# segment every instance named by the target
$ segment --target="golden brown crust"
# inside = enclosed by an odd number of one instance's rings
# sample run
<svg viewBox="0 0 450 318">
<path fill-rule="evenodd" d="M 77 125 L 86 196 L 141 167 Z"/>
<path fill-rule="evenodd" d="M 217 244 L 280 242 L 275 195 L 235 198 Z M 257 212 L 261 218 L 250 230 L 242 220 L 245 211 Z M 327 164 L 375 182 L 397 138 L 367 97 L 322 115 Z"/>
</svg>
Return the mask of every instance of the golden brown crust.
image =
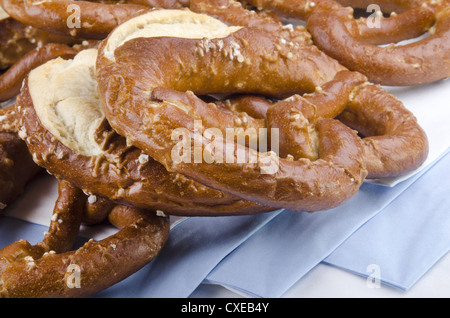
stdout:
<svg viewBox="0 0 450 318">
<path fill-rule="evenodd" d="M 358 71 L 368 76 L 371 82 L 394 86 L 417 85 L 433 82 L 450 76 L 450 6 L 438 13 L 436 22 L 434 26 L 435 30 L 433 34 L 422 40 L 402 46 L 396 46 L 380 47 L 362 42 L 351 34 L 345 24 L 354 22 L 349 15 L 349 11 L 345 8 L 336 8 L 331 12 L 325 8 L 315 11 L 308 19 L 307 26 L 319 48 L 351 69 Z"/>
<path fill-rule="evenodd" d="M 5 70 L 13 65 L 29 52 L 34 49 L 50 43 L 57 43 L 71 45 L 78 43 L 80 40 L 75 40 L 71 37 L 67 37 L 58 35 L 41 30 L 20 22 L 11 18 L 0 20 L 0 70 Z"/>
<path fill-rule="evenodd" d="M 70 251 L 75 241 L 78 231 L 86 201 L 86 197 L 82 192 L 65 181 L 60 181 L 59 196 L 56 204 L 49 231 L 42 242 L 32 245 L 24 240 L 18 241 L 0 250 L 0 296 L 5 297 L 23 298 L 52 297 L 85 297 L 108 287 L 129 276 L 150 262 L 159 252 L 165 244 L 169 235 L 169 219 L 150 212 L 121 206 L 116 206 L 111 212 L 110 221 L 120 229 L 117 233 L 97 242 L 91 240 L 75 251 Z"/>
<path fill-rule="evenodd" d="M 321 82 L 316 81 L 317 87 L 332 79 L 337 72 L 345 70 L 345 67 L 335 60 L 330 58 L 316 47 L 312 41 L 310 33 L 302 26 L 294 26 L 291 24 L 284 24 L 280 18 L 275 18 L 276 11 L 269 10 L 271 15 L 265 15 L 264 10 L 259 12 L 247 9 L 241 3 L 234 0 L 190 0 L 189 9 L 194 12 L 202 13 L 216 18 L 229 25 L 236 26 L 243 26 L 249 28 L 266 32 L 267 36 L 275 43 L 283 46 L 288 45 L 292 47 L 299 47 L 304 50 L 307 51 L 312 60 L 315 60 L 317 64 L 315 70 L 327 75 L 325 76 L 319 74 L 315 75 L 313 71 L 308 72 L 308 76 L 312 78 L 313 76 L 323 77 Z M 308 63 L 308 61 L 302 61 L 302 63 Z"/>
<path fill-rule="evenodd" d="M 139 149 L 128 145 L 125 139 L 114 132 L 105 120 L 97 132 L 97 140 L 102 146 L 105 151 L 102 155 L 90 157 L 79 155 L 61 143 L 42 126 L 35 112 L 28 88 L 28 84 L 26 80 L 24 87 L 17 100 L 18 112 L 22 115 L 23 125 L 27 135 L 24 138 L 37 164 L 41 165 L 58 178 L 68 180 L 85 192 L 102 197 L 124 204 L 147 209 L 161 210 L 168 214 L 193 215 L 223 215 L 259 213 L 273 210 L 273 208 L 261 206 L 214 190 L 176 173 L 169 173 L 165 168 Z"/>
<path fill-rule="evenodd" d="M 300 211 L 322 210 L 337 206 L 356 193 L 366 174 L 362 157 L 362 148 L 358 137 L 346 127 L 331 119 L 319 119 L 316 125 L 319 142 L 320 159 L 315 161 L 304 159 L 292 161 L 279 158 L 279 171 L 272 174 L 261 174 L 261 162 L 240 164 L 235 158 L 232 163 L 213 164 L 176 162 L 171 158 L 175 143 L 171 138 L 171 131 L 182 126 L 193 135 L 194 119 L 202 120 L 205 127 L 229 127 L 222 116 L 215 116 L 215 107 L 202 102 L 193 95 L 181 92 L 191 90 L 196 94 L 229 93 L 253 93 L 274 96 L 290 96 L 293 92 L 310 91 L 329 81 L 330 72 L 320 75 L 315 67 L 322 64 L 320 58 L 312 62 L 313 51 L 307 46 L 294 47 L 281 43 L 259 28 L 243 28 L 224 38 L 218 39 L 208 39 L 207 48 L 204 40 L 177 38 L 141 38 L 128 41 L 114 51 L 114 62 L 104 55 L 107 40 L 100 45 L 97 67 L 100 97 L 107 118 L 117 132 L 161 163 L 169 170 L 181 173 L 209 186 L 261 204 Z M 174 103 L 170 100 L 158 100 L 158 87 L 172 88 L 185 94 L 184 98 L 188 103 Z M 240 58 L 232 58 L 224 52 L 231 52 L 238 45 Z M 248 148 L 243 148 L 247 156 L 262 157 Z M 339 141 L 334 144 L 329 140 L 333 134 Z M 190 70 L 188 76 L 183 76 L 183 70 Z M 177 59 L 177 65 L 168 62 Z M 166 70 L 161 77 L 160 69 Z M 238 144 L 231 148 L 241 148 Z M 245 80 L 240 74 L 246 74 Z M 138 109 L 132 105 L 140 105 Z"/>
<path fill-rule="evenodd" d="M 118 2 L 116 1 L 78 1 L 66 0 L 48 1 L 29 3 L 29 0 L 1 0 L 0 4 L 9 15 L 15 19 L 25 24 L 53 33 L 85 39 L 95 39 L 99 40 L 104 38 L 118 25 L 122 23 L 134 15 L 144 10 L 155 7 L 170 8 L 178 8 L 182 6 L 178 1 L 170 0 L 131 0 Z"/>
<path fill-rule="evenodd" d="M 5 109 L 0 109 L 0 210 L 5 208 L 9 204 L 13 202 L 24 190 L 29 181 L 39 173 L 42 169 L 35 164 L 30 154 L 26 145 L 18 136 L 19 129 L 17 125 L 18 120 L 13 106 Z"/>
<path fill-rule="evenodd" d="M 106 220 L 108 216 L 116 204 L 108 199 L 96 196 L 97 195 L 89 195 L 86 205 L 85 211 L 83 214 L 83 223 L 86 224 L 91 225 L 100 223 Z"/>
<path fill-rule="evenodd" d="M 345 110 L 338 118 L 351 127 L 359 131 L 363 138 L 366 154 L 366 163 L 368 171 L 368 178 L 382 178 L 400 175 L 418 169 L 428 156 L 428 138 L 413 114 L 403 106 L 401 102 L 378 85 L 366 85 L 358 88 Z"/>
<path fill-rule="evenodd" d="M 450 76 L 450 4 L 449 0 L 427 1 L 395 1 L 389 5 L 386 1 L 371 1 L 370 5 L 380 3 L 386 10 L 401 9 L 399 14 L 395 14 L 388 17 L 379 17 L 380 25 L 375 27 L 368 26 L 368 20 L 363 18 L 355 20 L 353 16 L 353 9 L 342 5 L 333 0 L 303 1 L 284 0 L 280 1 L 256 0 L 246 1 L 260 8 L 268 9 L 283 16 L 298 18 L 306 21 L 306 27 L 311 34 L 314 42 L 320 49 L 349 69 L 360 72 L 368 77 L 371 82 L 386 85 L 398 86 L 423 84 L 433 82 Z M 374 44 L 388 44 L 416 37 L 427 32 L 431 33 L 430 37 L 405 45 L 381 47 Z M 351 4 L 357 7 L 367 8 L 368 1 L 340 1 L 345 5 Z"/>
<path fill-rule="evenodd" d="M 403 103 L 379 86 L 370 84 L 358 73 L 351 73 L 354 77 L 348 75 L 348 71 L 337 74 L 336 78 L 322 87 L 321 91 L 301 96 L 296 96 L 274 103 L 261 97 L 250 96 L 236 97 L 229 101 L 219 103 L 220 107 L 228 110 L 245 109 L 257 107 L 261 118 L 267 119 L 268 127 L 278 127 L 281 139 L 287 141 L 280 146 L 280 154 L 283 158 L 289 154 L 296 158 L 303 158 L 316 159 L 316 153 L 308 132 L 308 126 L 319 118 L 336 118 L 360 133 L 365 147 L 365 160 L 368 173 L 367 178 L 375 179 L 402 175 L 420 167 L 427 157 L 428 153 L 428 138 L 413 114 L 404 107 Z M 295 134 L 289 127 L 295 115 L 302 119 L 305 123 L 296 125 Z M 286 117 L 287 112 L 292 115 Z"/>
</svg>

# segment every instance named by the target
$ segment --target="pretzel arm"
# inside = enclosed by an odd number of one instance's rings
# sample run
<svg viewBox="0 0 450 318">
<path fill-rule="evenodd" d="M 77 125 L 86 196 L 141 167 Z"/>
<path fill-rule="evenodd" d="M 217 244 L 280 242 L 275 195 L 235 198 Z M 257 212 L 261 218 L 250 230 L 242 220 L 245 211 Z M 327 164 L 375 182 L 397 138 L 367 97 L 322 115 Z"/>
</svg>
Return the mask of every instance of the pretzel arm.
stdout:
<svg viewBox="0 0 450 318">
<path fill-rule="evenodd" d="M 43 241 L 33 246 L 23 240 L 18 241 L 6 247 L 0 251 L 0 275 L 1 279 L 0 292 L 3 297 L 25 298 L 38 297 L 83 297 L 91 295 L 116 283 L 132 274 L 150 262 L 159 252 L 167 240 L 169 233 L 169 225 L 168 218 L 153 215 L 148 211 L 143 211 L 120 206 L 115 207 L 110 214 L 110 221 L 121 228 L 117 233 L 97 242 L 90 240 L 77 250 L 61 253 L 55 252 L 53 248 L 64 251 L 72 244 L 75 237 L 81 221 L 86 197 L 81 191 L 65 183 L 60 185 L 60 194 L 55 209 L 55 220 L 50 227 L 50 232 Z M 73 274 L 76 281 L 72 282 Z"/>
</svg>

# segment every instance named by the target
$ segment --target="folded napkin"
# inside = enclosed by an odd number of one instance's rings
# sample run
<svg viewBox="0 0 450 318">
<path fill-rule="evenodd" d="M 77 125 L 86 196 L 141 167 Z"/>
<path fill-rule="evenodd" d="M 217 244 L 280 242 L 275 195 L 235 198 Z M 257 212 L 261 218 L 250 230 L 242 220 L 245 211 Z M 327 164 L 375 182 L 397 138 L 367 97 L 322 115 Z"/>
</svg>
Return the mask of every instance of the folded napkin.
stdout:
<svg viewBox="0 0 450 318">
<path fill-rule="evenodd" d="M 202 282 L 205 276 L 227 255 L 281 212 L 267 213 L 253 216 L 219 217 L 194 217 L 185 219 L 173 227 L 169 240 L 164 248 L 154 261 L 134 275 L 114 286 L 94 296 L 96 297 L 162 297 L 166 298 L 181 297 L 188 297 Z"/>
<path fill-rule="evenodd" d="M 350 236 L 346 241 L 324 260 L 325 263 L 342 268 L 363 276 L 369 276 L 373 279 L 402 290 L 408 290 L 443 256 L 450 251 L 450 155 L 447 155 L 425 174 L 415 182 L 411 186 L 380 213 Z M 370 272 L 371 268 L 376 268 L 376 272 Z"/>
<path fill-rule="evenodd" d="M 450 214 L 444 213 L 450 209 L 448 197 L 448 179 L 441 190 L 431 194 L 444 176 L 449 176 L 450 154 L 437 166 L 430 165 L 419 173 L 393 187 L 387 187 L 371 184 L 364 184 L 359 193 L 347 203 L 335 209 L 310 214 L 285 211 L 252 236 L 218 264 L 204 282 L 218 284 L 257 297 L 280 297 L 296 282 L 324 259 L 331 264 L 367 275 L 367 264 L 380 264 L 383 275 L 382 282 L 403 284 L 406 289 L 415 281 L 450 248 L 450 239 L 440 240 L 449 227 Z M 414 260 L 421 259 L 420 266 L 407 266 L 410 254 Z M 417 232 L 425 216 L 416 217 L 421 213 L 429 216 L 426 224 Z M 386 230 L 392 230 L 385 238 L 373 247 L 374 242 L 383 236 Z M 377 226 L 374 240 L 365 241 Z M 391 217 L 397 216 L 395 226 L 388 226 Z M 391 253 L 385 253 L 387 246 L 392 246 Z M 356 230 L 359 234 L 353 239 L 352 235 Z M 376 216 L 376 223 L 371 224 Z M 394 215 L 389 211 L 396 211 Z M 416 245 L 419 240 L 422 244 Z M 436 212 L 441 203 L 440 210 Z"/>
</svg>

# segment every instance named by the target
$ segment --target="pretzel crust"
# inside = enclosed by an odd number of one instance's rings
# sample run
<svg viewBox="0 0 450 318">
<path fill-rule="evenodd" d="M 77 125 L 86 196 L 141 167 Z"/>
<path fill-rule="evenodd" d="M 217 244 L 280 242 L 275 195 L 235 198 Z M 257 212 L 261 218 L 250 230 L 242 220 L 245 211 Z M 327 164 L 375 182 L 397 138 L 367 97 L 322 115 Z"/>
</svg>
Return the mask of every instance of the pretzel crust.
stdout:
<svg viewBox="0 0 450 318">
<path fill-rule="evenodd" d="M 26 145 L 18 136 L 18 117 L 14 105 L 4 109 L 0 109 L 0 198 L 0 210 L 4 209 L 7 205 L 11 203 L 21 195 L 29 181 L 43 170 L 34 163 Z"/>
<path fill-rule="evenodd" d="M 17 0 L 12 1 L 8 0 L 0 0 L 0 4 L 9 15 L 16 20 L 26 25 L 54 34 L 76 38 L 100 40 L 104 38 L 117 26 L 136 14 L 145 10 L 152 8 L 180 8 L 183 6 L 182 1 L 172 0 L 149 0 L 93 1 L 51 0 L 43 1 Z"/>
<path fill-rule="evenodd" d="M 20 22 L 11 18 L 0 20 L 0 70 L 5 70 L 7 69 L 16 63 L 25 55 L 32 50 L 50 43 L 54 43 L 72 45 L 80 42 L 70 37 L 62 36 L 41 30 Z"/>
<path fill-rule="evenodd" d="M 315 11 L 309 18 L 307 22 L 307 28 L 311 33 L 317 46 L 332 57 L 340 61 L 343 65 L 367 75 L 372 82 L 385 85 L 396 86 L 419 85 L 434 82 L 450 76 L 450 5 L 438 13 L 432 35 L 419 41 L 405 45 L 382 47 L 364 43 L 352 34 L 345 25 L 354 21 L 348 9 L 336 7 L 332 10 L 324 7 Z"/>
<path fill-rule="evenodd" d="M 29 83 L 27 78 L 21 93 L 18 97 L 16 103 L 17 112 L 21 115 L 21 124 L 23 128 L 22 136 L 32 154 L 35 162 L 60 179 L 68 180 L 87 193 L 119 203 L 146 209 L 161 210 L 168 214 L 193 215 L 227 215 L 260 213 L 274 210 L 274 208 L 259 205 L 215 190 L 198 183 L 180 174 L 169 172 L 159 163 L 154 160 L 141 150 L 128 144 L 125 138 L 117 134 L 104 119 L 96 129 L 94 138 L 101 149 L 101 153 L 94 155 L 83 155 L 64 144 L 43 125 L 35 110 L 33 100 L 29 91 Z"/>
<path fill-rule="evenodd" d="M 385 1 L 358 1 L 310 0 L 298 1 L 286 0 L 280 1 L 258 0 L 246 0 L 260 9 L 268 9 L 282 16 L 300 19 L 306 22 L 306 27 L 311 34 L 314 42 L 321 50 L 348 68 L 366 75 L 372 83 L 394 86 L 419 85 L 441 80 L 450 76 L 450 8 L 448 0 L 414 1 L 396 1 L 389 3 Z M 380 27 L 368 27 L 367 19 L 362 18 L 355 20 L 353 16 L 353 9 L 344 5 L 366 8 L 368 4 L 378 4 L 387 10 L 400 9 L 400 14 L 394 14 L 387 18 L 380 17 Z M 416 42 L 405 45 L 393 45 L 399 41 L 416 37 L 427 32 L 431 33 L 429 37 Z M 390 44 L 386 47 L 381 47 L 376 44 Z"/>
<path fill-rule="evenodd" d="M 70 251 L 75 241 L 82 218 L 86 197 L 82 191 L 72 186 L 67 181 L 61 181 L 59 187 L 59 196 L 55 205 L 54 216 L 48 233 L 42 242 L 32 245 L 24 240 L 18 241 L 0 250 L 0 296 L 5 297 L 21 298 L 80 297 L 86 297 L 106 288 L 129 276 L 150 262 L 161 250 L 169 236 L 169 221 L 167 217 L 156 216 L 150 212 L 121 206 L 117 206 L 111 211 L 109 221 L 120 229 L 117 233 L 97 242 L 90 240 L 77 250 Z M 79 285 L 72 286 L 70 279 L 74 269 L 78 275 Z"/>
<path fill-rule="evenodd" d="M 10 1 L 8 0 L 1 0 L 0 4 L 11 17 L 23 23 L 48 32 L 57 34 L 85 39 L 103 39 L 113 28 L 141 10 L 148 9 L 144 6 L 131 4 L 106 4 L 84 1 L 60 0 L 55 0 L 34 2 L 27 0 Z M 77 9 L 79 9 L 79 25 L 76 19 Z"/>
<path fill-rule="evenodd" d="M 192 90 L 196 94 L 241 92 L 266 94 L 270 96 L 287 95 L 301 91 L 314 91 L 317 71 L 308 70 L 311 53 L 307 47 L 296 50 L 292 56 L 281 47 L 276 47 L 269 35 L 259 29 L 243 28 L 226 37 L 218 39 L 207 39 L 209 50 L 203 45 L 203 52 L 196 54 L 192 60 L 192 52 L 198 52 L 204 40 L 171 37 L 165 38 L 140 38 L 128 41 L 114 50 L 113 58 L 108 52 L 108 39 L 100 45 L 97 67 L 100 97 L 105 114 L 114 129 L 132 143 L 163 164 L 168 170 L 181 173 L 211 187 L 264 205 L 301 211 L 323 210 L 334 207 L 344 202 L 357 192 L 366 174 L 359 139 L 352 130 L 332 119 L 320 119 L 316 125 L 320 142 L 320 160 L 312 161 L 302 159 L 295 161 L 280 159 L 279 173 L 262 175 L 260 171 L 260 162 L 252 164 L 198 164 L 174 162 L 171 158 L 171 150 L 175 146 L 169 132 L 178 127 L 184 127 L 193 132 L 193 118 L 201 119 L 207 127 L 231 127 L 218 116 L 214 116 L 214 107 L 199 103 L 178 104 L 169 100 L 159 101 L 155 97 L 156 87 L 168 87 L 180 91 Z M 242 44 L 239 51 L 243 59 L 228 57 L 226 53 L 236 44 Z M 245 147 L 246 157 L 257 157 L 261 155 Z M 182 70 L 178 66 L 192 70 L 186 78 L 179 75 Z M 164 65 L 168 60 L 178 60 L 177 66 Z M 246 74 L 251 81 L 242 80 L 238 74 Z M 164 77 L 158 77 L 158 69 L 165 69 Z M 254 43 L 258 43 L 258 52 L 253 51 Z M 270 58 L 274 51 L 278 53 L 277 58 Z M 187 93 L 186 100 L 195 100 Z M 260 77 L 262 67 L 266 78 Z M 330 137 L 336 137 L 336 142 L 332 144 Z M 139 105 L 139 115 L 133 105 Z M 241 178 L 246 182 L 235 182 Z M 115 36 L 113 31 L 108 38 Z"/>
<path fill-rule="evenodd" d="M 364 85 L 356 89 L 352 99 L 348 104 L 346 108 L 337 118 L 349 126 L 357 130 L 363 137 L 366 155 L 366 164 L 368 171 L 368 178 L 375 179 L 401 175 L 416 169 L 421 166 L 428 156 L 429 145 L 426 134 L 420 126 L 412 112 L 406 109 L 401 102 L 378 85 Z"/>
</svg>

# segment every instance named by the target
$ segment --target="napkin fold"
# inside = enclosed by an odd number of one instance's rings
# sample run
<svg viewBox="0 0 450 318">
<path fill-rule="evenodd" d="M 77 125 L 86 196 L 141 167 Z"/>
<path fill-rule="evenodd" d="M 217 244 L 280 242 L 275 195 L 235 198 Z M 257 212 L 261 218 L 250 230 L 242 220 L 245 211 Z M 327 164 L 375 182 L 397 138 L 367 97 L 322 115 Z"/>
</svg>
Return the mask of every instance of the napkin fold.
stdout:
<svg viewBox="0 0 450 318">
<path fill-rule="evenodd" d="M 425 174 L 415 182 L 411 186 L 380 213 L 354 233 L 330 255 L 324 259 L 324 263 L 336 266 L 360 275 L 365 276 L 402 290 L 408 290 L 443 256 L 450 251 L 450 155 L 447 155 Z M 376 272 L 371 272 L 371 268 L 377 268 Z"/>
<path fill-rule="evenodd" d="M 209 272 L 227 255 L 278 215 L 282 211 L 277 211 L 270 213 L 257 215 L 229 217 L 191 217 L 180 222 L 172 228 L 172 232 L 166 245 L 159 255 L 147 266 L 123 281 L 93 296 L 96 297 L 119 297 L 124 298 L 131 297 L 186 298 L 198 287 Z"/>
<path fill-rule="evenodd" d="M 375 263 L 380 265 L 383 271 L 383 281 L 409 288 L 450 246 L 450 241 L 438 238 L 449 228 L 450 214 L 444 212 L 450 209 L 449 200 L 441 203 L 449 188 L 448 184 L 431 195 L 444 176 L 449 177 L 450 155 L 446 155 L 439 165 L 431 165 L 417 174 L 393 187 L 387 187 L 374 184 L 364 184 L 357 195 L 345 204 L 335 209 L 309 214 L 284 211 L 241 245 L 217 265 L 206 278 L 204 282 L 222 285 L 256 297 L 280 297 L 295 283 L 314 267 L 325 259 L 328 263 L 362 274 L 367 270 L 367 264 Z M 378 225 L 376 239 L 383 237 L 385 230 L 396 230 L 375 245 L 374 239 L 366 240 Z M 410 255 L 421 260 L 420 266 L 407 266 Z M 389 211 L 395 211 L 398 219 L 395 225 L 387 226 L 394 214 Z M 419 219 L 415 218 L 421 213 L 428 215 L 427 224 L 421 227 L 424 216 Z M 386 246 L 398 246 L 389 253 L 384 253 Z M 353 238 L 352 234 L 358 230 L 359 235 Z M 391 278 L 398 273 L 401 277 Z M 394 251 L 399 254 L 393 258 Z M 432 191 L 421 191 L 428 188 Z M 433 173 L 427 174 L 431 168 Z M 442 204 L 438 212 L 438 204 Z M 415 231 L 419 226 L 421 231 Z M 372 222 L 377 215 L 376 222 Z M 422 243 L 419 247 L 417 241 Z"/>
</svg>

